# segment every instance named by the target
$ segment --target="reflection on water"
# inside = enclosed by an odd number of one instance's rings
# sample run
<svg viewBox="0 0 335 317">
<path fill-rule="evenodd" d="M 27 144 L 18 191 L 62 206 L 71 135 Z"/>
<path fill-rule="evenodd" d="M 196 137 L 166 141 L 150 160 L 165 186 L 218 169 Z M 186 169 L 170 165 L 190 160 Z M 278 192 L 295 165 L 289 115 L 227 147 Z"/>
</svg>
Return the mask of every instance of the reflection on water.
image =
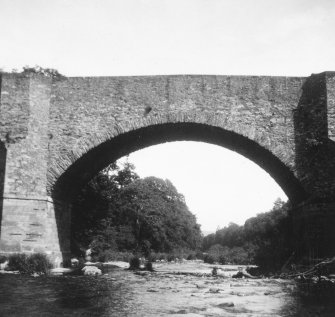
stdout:
<svg viewBox="0 0 335 317">
<path fill-rule="evenodd" d="M 184 274 L 172 274 L 172 271 L 184 272 L 210 272 L 211 266 L 197 263 L 166 265 L 158 267 L 156 273 L 137 274 L 119 269 L 114 269 L 104 275 L 98 277 L 82 276 L 53 276 L 36 278 L 16 275 L 0 275 L 0 316 L 182 316 L 320 316 L 335 316 L 335 308 L 332 299 L 325 303 L 322 298 L 300 297 L 295 284 L 291 281 L 264 279 L 258 280 L 206 277 Z"/>
<path fill-rule="evenodd" d="M 14 275 L 4 275 L 0 276 L 0 303 L 1 311 L 0 316 L 105 316 L 109 316 L 110 308 L 118 316 L 127 315 L 132 308 L 131 304 L 133 295 L 130 284 L 126 282 L 123 276 L 118 276 L 124 272 L 119 271 L 114 274 L 97 277 L 88 277 L 84 276 L 72 277 L 62 277 L 58 276 L 48 277 L 40 277 L 36 278 Z"/>
</svg>

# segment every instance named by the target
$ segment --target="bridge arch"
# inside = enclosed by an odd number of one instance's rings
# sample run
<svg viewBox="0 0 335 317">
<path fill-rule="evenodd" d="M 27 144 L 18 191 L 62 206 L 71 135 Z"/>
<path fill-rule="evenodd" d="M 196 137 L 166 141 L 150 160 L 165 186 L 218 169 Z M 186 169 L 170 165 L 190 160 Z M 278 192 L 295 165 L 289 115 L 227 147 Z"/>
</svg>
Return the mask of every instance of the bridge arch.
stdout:
<svg viewBox="0 0 335 317">
<path fill-rule="evenodd" d="M 306 200 L 307 194 L 292 170 L 285 151 L 278 145 L 269 144 L 269 140 L 264 133 L 255 131 L 255 127 L 251 125 L 242 127 L 234 123 L 226 122 L 225 118 L 218 115 L 210 115 L 194 113 L 174 113 L 162 116 L 147 116 L 141 119 L 115 126 L 109 130 L 92 136 L 80 142 L 69 152 L 62 155 L 51 164 L 48 176 L 48 193 L 56 200 L 66 201 L 70 202 L 77 194 L 81 187 L 102 169 L 123 156 L 146 147 L 172 141 L 198 141 L 218 145 L 234 151 L 253 161 L 272 176 L 289 198 L 294 205 Z"/>
</svg>

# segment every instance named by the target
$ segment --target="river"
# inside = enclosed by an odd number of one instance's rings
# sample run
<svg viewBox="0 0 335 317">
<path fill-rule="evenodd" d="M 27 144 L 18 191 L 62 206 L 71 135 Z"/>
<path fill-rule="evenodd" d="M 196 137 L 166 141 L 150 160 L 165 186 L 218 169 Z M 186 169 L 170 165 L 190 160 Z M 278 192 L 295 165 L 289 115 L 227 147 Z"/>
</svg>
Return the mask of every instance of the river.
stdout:
<svg viewBox="0 0 335 317">
<path fill-rule="evenodd" d="M 36 277 L 8 274 L 0 274 L 0 316 L 122 316 L 264 316 L 335 316 L 335 304 L 325 303 L 300 296 L 294 281 L 275 279 L 234 279 L 229 276 L 237 271 L 237 266 L 219 266 L 222 276 L 214 277 L 200 274 L 211 272 L 213 266 L 195 261 L 187 261 L 183 263 L 175 263 L 155 264 L 155 273 L 141 272 L 136 273 L 119 268 L 115 268 L 105 271 L 103 275 L 95 277 L 89 276 L 44 276 Z"/>
</svg>

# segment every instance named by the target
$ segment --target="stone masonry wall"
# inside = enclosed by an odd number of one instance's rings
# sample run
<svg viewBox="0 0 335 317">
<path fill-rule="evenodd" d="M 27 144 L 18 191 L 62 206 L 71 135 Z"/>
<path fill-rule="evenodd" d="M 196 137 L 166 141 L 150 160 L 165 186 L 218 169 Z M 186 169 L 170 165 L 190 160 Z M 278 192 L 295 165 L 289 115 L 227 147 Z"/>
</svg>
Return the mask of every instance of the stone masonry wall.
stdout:
<svg viewBox="0 0 335 317">
<path fill-rule="evenodd" d="M 6 145 L 7 151 L 7 170 L 4 193 L 6 197 L 30 198 L 34 197 L 41 198 L 45 198 L 46 194 L 46 176 L 45 172 L 47 167 L 48 153 L 48 144 L 49 140 L 48 135 L 50 91 L 50 79 L 40 76 L 31 77 L 16 75 L 17 77 L 10 75 L 3 75 L 2 82 L 1 96 L 0 139 Z"/>
<path fill-rule="evenodd" d="M 23 139 L 27 136 L 28 130 L 29 106 L 29 91 L 30 79 L 24 76 L 11 74 L 1 75 L 1 83 L 0 98 L 1 102 L 0 121 L 0 140 L 5 143 L 9 144 L 14 143 L 18 140 Z"/>
<path fill-rule="evenodd" d="M 327 72 L 326 74 L 327 86 L 327 107 L 328 127 L 328 135 L 329 139 L 335 142 L 335 72 Z"/>
<path fill-rule="evenodd" d="M 43 76 L 39 76 L 4 74 L 2 78 L 0 118 L 0 138 L 6 150 L 4 151 L 6 164 L 3 168 L 3 181 L 1 218 L 1 231 L 0 252 L 46 252 L 54 257 L 61 256 L 54 202 L 46 195 L 49 134 L 48 134 L 51 79 Z"/>
<path fill-rule="evenodd" d="M 85 153 L 103 142 L 123 133 L 144 127 L 163 123 L 186 122 L 196 122 L 229 130 L 249 138 L 270 151 L 294 172 L 295 164 L 294 157 L 295 145 L 293 111 L 299 100 L 304 78 L 230 76 L 151 76 L 149 77 L 123 77 L 69 78 L 53 83 L 51 99 L 49 132 L 52 137 L 49 147 L 48 174 L 48 187 L 50 191 L 58 178 L 74 162 Z"/>
<path fill-rule="evenodd" d="M 329 78 L 329 73 L 322 73 L 311 76 L 307 79 L 302 88 L 303 92 L 298 105 L 295 111 L 295 136 L 296 140 L 295 155 L 295 167 L 298 178 L 310 194 L 310 199 L 334 200 L 335 194 L 335 149 L 334 142 L 331 137 L 334 132 L 334 107 L 332 104 L 334 101 L 334 87 L 330 84 L 333 79 Z"/>
</svg>

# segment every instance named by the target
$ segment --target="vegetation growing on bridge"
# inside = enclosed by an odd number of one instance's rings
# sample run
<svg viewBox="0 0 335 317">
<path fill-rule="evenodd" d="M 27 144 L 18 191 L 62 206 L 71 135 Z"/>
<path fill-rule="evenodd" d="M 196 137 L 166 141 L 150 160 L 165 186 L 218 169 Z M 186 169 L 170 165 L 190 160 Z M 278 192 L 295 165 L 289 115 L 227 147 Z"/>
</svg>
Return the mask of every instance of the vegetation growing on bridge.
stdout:
<svg viewBox="0 0 335 317">
<path fill-rule="evenodd" d="M 57 80 L 65 79 L 67 77 L 63 75 L 57 70 L 52 68 L 45 68 L 38 65 L 33 66 L 35 67 L 29 66 L 24 66 L 22 69 L 21 74 L 39 74 L 43 75 L 47 77 L 50 77 Z M 13 68 L 12 73 L 18 73 L 20 72 L 16 69 L 14 69 Z M 1 69 L 0 70 L 0 74 L 3 73 L 7 73 Z"/>
</svg>

